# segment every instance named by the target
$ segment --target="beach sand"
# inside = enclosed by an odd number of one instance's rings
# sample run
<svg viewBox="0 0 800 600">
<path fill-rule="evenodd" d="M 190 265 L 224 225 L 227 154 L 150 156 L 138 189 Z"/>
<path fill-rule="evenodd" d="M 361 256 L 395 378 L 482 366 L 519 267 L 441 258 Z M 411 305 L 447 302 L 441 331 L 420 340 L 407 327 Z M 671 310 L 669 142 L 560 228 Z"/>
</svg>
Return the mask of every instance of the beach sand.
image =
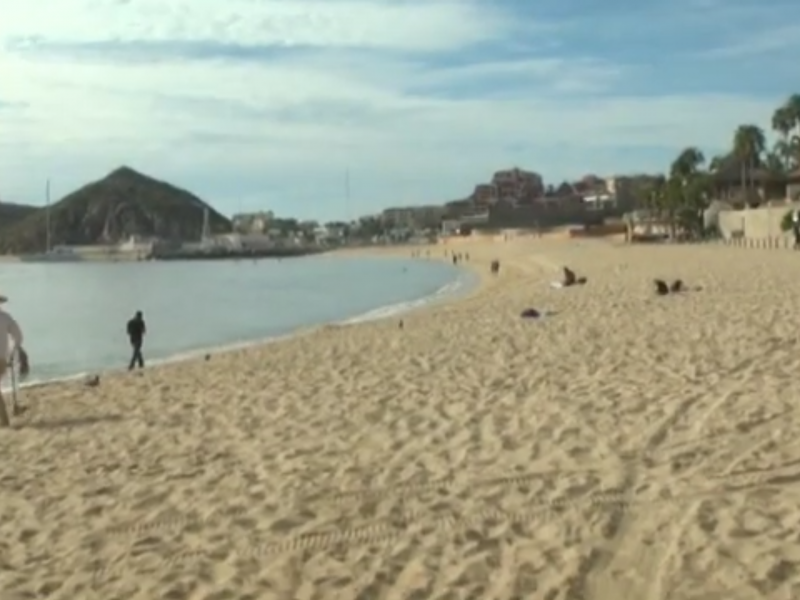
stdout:
<svg viewBox="0 0 800 600">
<path fill-rule="evenodd" d="M 394 319 L 344 327 L 329 327 L 282 342 L 131 374 L 106 375 L 96 389 L 74 382 L 23 391 L 31 408 L 17 430 L 0 430 L 0 598 L 227 600 L 313 599 L 640 600 L 800 598 L 800 418 L 798 414 L 800 255 L 784 251 L 752 251 L 715 246 L 619 247 L 604 242 L 518 241 L 458 245 L 484 273 L 491 258 L 503 261 L 501 273 L 468 298 L 405 315 L 403 331 Z M 649 280 L 658 276 L 704 287 L 677 297 L 655 298 Z M 555 290 L 547 285 L 564 263 L 590 278 L 586 288 Z M 528 305 L 555 313 L 541 321 L 522 320 L 517 314 Z"/>
</svg>

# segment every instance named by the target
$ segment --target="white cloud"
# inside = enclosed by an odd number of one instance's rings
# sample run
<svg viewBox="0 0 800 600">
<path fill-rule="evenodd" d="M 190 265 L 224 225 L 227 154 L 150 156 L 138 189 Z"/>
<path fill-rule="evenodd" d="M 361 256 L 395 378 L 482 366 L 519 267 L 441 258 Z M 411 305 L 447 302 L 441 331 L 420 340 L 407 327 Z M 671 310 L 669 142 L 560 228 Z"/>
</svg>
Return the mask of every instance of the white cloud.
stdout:
<svg viewBox="0 0 800 600">
<path fill-rule="evenodd" d="M 324 47 L 377 47 L 403 49 L 430 49 L 451 48 L 482 40 L 499 29 L 514 24 L 498 14 L 470 2 L 459 1 L 373 2 L 362 0 L 224 0 L 39 0 L 35 3 L 12 3 L 7 0 L 0 26 L 0 36 L 32 42 L 42 38 L 60 43 L 113 42 L 192 42 L 213 40 L 219 43 L 246 45 L 252 44 L 286 46 L 300 45 Z"/>
<path fill-rule="evenodd" d="M 767 125 L 774 102 L 751 97 L 715 94 L 655 96 L 611 95 L 637 76 L 636 69 L 590 56 L 569 58 L 552 53 L 509 60 L 494 58 L 488 50 L 474 57 L 457 51 L 471 44 L 501 40 L 527 26 L 474 2 L 357 2 L 153 1 L 47 0 L 27 5 L 3 1 L 0 25 L 0 68 L 0 116 L 0 196 L 39 200 L 41 179 L 51 174 L 73 186 L 125 162 L 151 171 L 197 191 L 232 199 L 268 191 L 286 202 L 340 195 L 341 173 L 350 165 L 361 195 L 378 204 L 443 200 L 462 195 L 493 170 L 513 163 L 543 171 L 548 179 L 595 170 L 602 172 L 653 167 L 652 147 L 679 148 L 691 144 L 715 148 L 726 146 L 737 123 L 757 121 Z M 202 60 L 181 60 L 177 52 L 157 61 L 143 60 L 139 44 L 150 42 L 210 42 L 260 47 L 299 44 L 318 48 L 297 53 L 276 53 L 264 60 L 211 60 L 212 47 Z M 123 42 L 140 60 L 120 60 L 120 53 L 71 52 L 70 44 Z M 451 67 L 436 65 L 431 51 L 450 50 Z M 542 47 L 557 28 L 542 28 Z M 26 39 L 31 51 L 23 51 L 21 41 Z M 60 52 L 45 51 L 54 43 Z"/>
</svg>

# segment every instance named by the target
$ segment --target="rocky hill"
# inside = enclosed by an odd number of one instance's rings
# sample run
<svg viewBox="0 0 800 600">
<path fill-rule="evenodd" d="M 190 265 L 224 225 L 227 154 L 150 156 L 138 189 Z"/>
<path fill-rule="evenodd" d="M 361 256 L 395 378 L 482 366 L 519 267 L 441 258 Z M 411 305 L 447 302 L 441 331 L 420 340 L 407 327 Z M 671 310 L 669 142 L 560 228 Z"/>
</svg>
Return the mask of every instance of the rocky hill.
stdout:
<svg viewBox="0 0 800 600">
<path fill-rule="evenodd" d="M 0 202 L 0 230 L 14 225 L 35 212 L 39 209 L 33 206 L 4 202 Z"/>
<path fill-rule="evenodd" d="M 87 184 L 51 205 L 49 214 L 51 245 L 88 245 L 113 243 L 127 239 L 132 235 L 178 240 L 200 240 L 205 209 L 209 208 L 209 226 L 211 233 L 231 232 L 231 222 L 197 197 L 187 191 L 142 174 L 128 167 L 120 167 L 101 180 Z M 47 215 L 45 209 L 38 209 L 8 227 L 0 226 L 0 253 L 13 254 L 40 252 L 45 249 L 47 237 Z"/>
</svg>

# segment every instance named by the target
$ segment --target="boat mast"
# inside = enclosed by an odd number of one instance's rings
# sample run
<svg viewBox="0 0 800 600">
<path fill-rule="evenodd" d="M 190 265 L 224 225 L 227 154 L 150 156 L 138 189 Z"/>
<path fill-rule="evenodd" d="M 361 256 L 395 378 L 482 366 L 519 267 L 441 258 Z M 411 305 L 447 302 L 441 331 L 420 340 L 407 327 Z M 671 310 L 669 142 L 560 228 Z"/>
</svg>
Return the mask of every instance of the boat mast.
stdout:
<svg viewBox="0 0 800 600">
<path fill-rule="evenodd" d="M 51 231 L 50 208 L 50 180 L 48 177 L 46 184 L 46 206 L 45 210 L 46 224 L 46 252 L 50 253 L 51 249 Z"/>
<path fill-rule="evenodd" d="M 352 226 L 351 197 L 350 169 L 348 165 L 345 174 L 345 209 L 347 229 L 345 230 L 349 233 Z M 347 237 L 350 238 L 349 234 Z"/>
<path fill-rule="evenodd" d="M 205 207 L 203 214 L 203 222 L 201 236 L 201 241 L 205 242 L 210 238 L 209 229 L 209 209 Z"/>
</svg>

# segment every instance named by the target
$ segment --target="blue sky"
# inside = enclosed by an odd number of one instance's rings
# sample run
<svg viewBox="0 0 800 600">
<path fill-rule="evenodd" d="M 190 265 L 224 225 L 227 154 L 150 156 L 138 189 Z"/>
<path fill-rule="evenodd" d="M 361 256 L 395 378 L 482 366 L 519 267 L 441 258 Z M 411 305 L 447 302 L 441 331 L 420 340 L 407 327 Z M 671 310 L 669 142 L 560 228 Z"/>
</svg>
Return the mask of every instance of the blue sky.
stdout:
<svg viewBox="0 0 800 600">
<path fill-rule="evenodd" d="M 46 178 L 51 177 L 56 198 L 124 164 L 191 190 L 227 214 L 262 209 L 305 218 L 350 218 L 391 206 L 449 201 L 464 196 L 498 169 L 514 165 L 538 171 L 551 183 L 592 173 L 603 175 L 662 170 L 683 146 L 698 145 L 710 156 L 725 150 L 738 123 L 754 123 L 768 128 L 772 111 L 791 93 L 800 91 L 800 24 L 792 24 L 797 0 L 682 0 L 641 2 L 430 0 L 39 0 L 35 3 L 0 2 L 0 200 L 42 203 Z M 345 189 L 346 172 L 351 180 L 349 201 Z"/>
</svg>

